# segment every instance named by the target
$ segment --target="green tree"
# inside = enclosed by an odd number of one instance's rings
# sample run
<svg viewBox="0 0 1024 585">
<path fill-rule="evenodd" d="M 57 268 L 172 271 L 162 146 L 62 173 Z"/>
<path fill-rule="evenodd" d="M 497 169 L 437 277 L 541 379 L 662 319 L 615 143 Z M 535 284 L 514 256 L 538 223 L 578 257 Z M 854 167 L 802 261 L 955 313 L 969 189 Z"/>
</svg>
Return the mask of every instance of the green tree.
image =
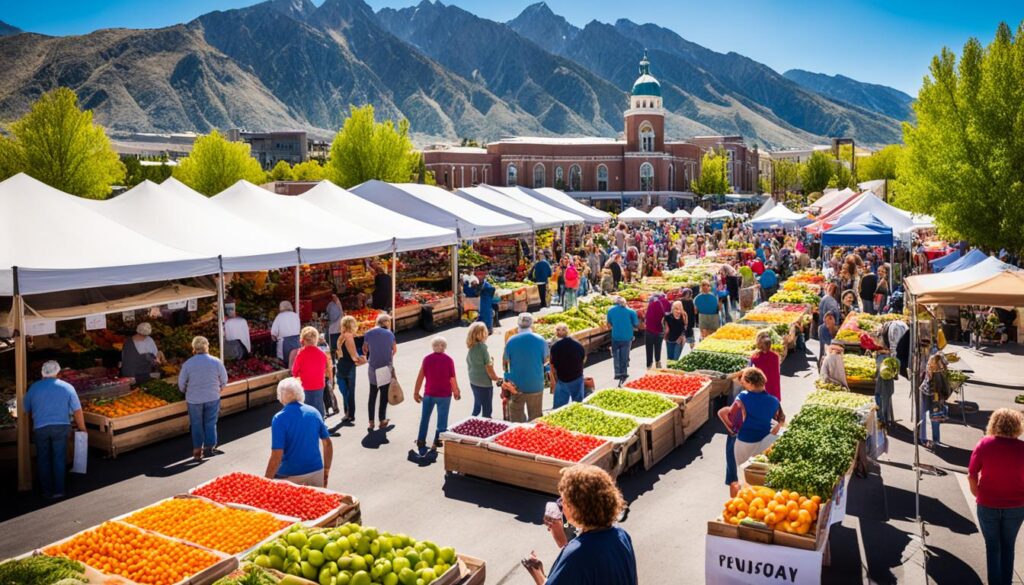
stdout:
<svg viewBox="0 0 1024 585">
<path fill-rule="evenodd" d="M 778 160 L 773 163 L 773 169 L 775 188 L 779 193 L 784 193 L 800 189 L 800 183 L 801 165 L 795 161 L 787 160 Z"/>
<path fill-rule="evenodd" d="M 305 162 L 296 164 L 291 170 L 293 176 L 293 180 L 300 181 L 320 181 L 324 179 L 324 167 L 317 161 L 312 159 Z"/>
<path fill-rule="evenodd" d="M 290 181 L 294 180 L 293 168 L 285 160 L 279 160 L 269 173 L 270 179 L 274 181 Z"/>
<path fill-rule="evenodd" d="M 959 60 L 948 47 L 932 59 L 929 75 L 925 77 L 914 106 L 916 122 L 903 124 L 905 151 L 898 167 L 896 202 L 909 210 L 934 215 L 940 229 L 950 237 L 963 238 L 983 248 L 1024 251 L 1024 89 L 1024 24 L 1023 20 L 1014 34 L 1004 22 L 1000 24 L 992 41 L 986 48 L 975 38 L 968 39 Z"/>
<path fill-rule="evenodd" d="M 725 194 L 731 191 L 728 180 L 727 167 L 727 156 L 722 152 L 708 151 L 703 155 L 700 170 L 700 175 L 693 185 L 694 192 L 701 195 L 718 194 Z"/>
<path fill-rule="evenodd" d="M 832 188 L 843 189 L 848 187 L 855 190 L 857 189 L 856 181 L 852 174 L 850 169 L 844 164 L 839 163 L 835 165 L 835 170 L 828 182 L 827 187 Z"/>
<path fill-rule="evenodd" d="M 891 181 L 897 179 L 897 171 L 900 160 L 903 155 L 904 149 L 903 145 L 889 145 L 869 156 L 859 158 L 857 164 L 858 178 L 863 181 L 886 179 Z"/>
<path fill-rule="evenodd" d="M 10 137 L 0 137 L 0 180 L 21 172 L 64 192 L 92 199 L 104 199 L 110 194 L 112 185 L 121 182 L 125 177 L 125 169 L 101 126 L 94 124 L 92 112 L 79 110 L 76 94 L 69 88 L 61 87 L 44 94 L 33 104 L 29 113 L 10 126 Z"/>
<path fill-rule="evenodd" d="M 770 182 L 766 176 L 762 176 L 758 178 L 758 194 L 771 193 L 772 189 Z"/>
<path fill-rule="evenodd" d="M 213 132 L 196 140 L 190 155 L 180 161 L 173 174 L 178 179 L 196 191 L 209 196 L 217 194 L 240 180 L 244 180 L 257 184 L 265 182 L 267 175 L 255 158 L 251 157 L 249 145 L 241 142 L 229 142 L 217 130 Z"/>
<path fill-rule="evenodd" d="M 419 158 L 409 137 L 409 122 L 403 118 L 396 127 L 392 120 L 376 123 L 372 104 L 361 107 L 350 106 L 350 115 L 333 141 L 328 162 L 325 168 L 325 177 L 343 187 L 348 188 L 373 179 L 391 182 L 407 182 L 416 180 Z"/>
<path fill-rule="evenodd" d="M 835 171 L 835 163 L 829 153 L 824 151 L 815 151 L 801 169 L 801 180 L 803 187 L 805 193 L 819 192 L 828 186 L 830 180 Z"/>
<path fill-rule="evenodd" d="M 126 174 L 123 184 L 127 187 L 133 187 L 146 180 L 156 183 L 161 183 L 166 179 L 172 175 L 173 167 L 167 164 L 165 160 L 161 159 L 153 162 L 160 162 L 164 164 L 155 165 L 149 164 L 143 165 L 141 160 L 133 156 L 126 155 L 121 157 L 121 161 L 124 165 L 126 170 Z"/>
</svg>

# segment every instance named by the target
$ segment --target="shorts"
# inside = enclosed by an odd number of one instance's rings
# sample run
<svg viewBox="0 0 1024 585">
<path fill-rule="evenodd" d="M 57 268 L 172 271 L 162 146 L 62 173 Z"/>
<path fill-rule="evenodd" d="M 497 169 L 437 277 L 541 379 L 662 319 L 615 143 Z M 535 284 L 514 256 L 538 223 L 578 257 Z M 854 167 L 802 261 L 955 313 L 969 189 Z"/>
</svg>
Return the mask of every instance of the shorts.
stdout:
<svg viewBox="0 0 1024 585">
<path fill-rule="evenodd" d="M 717 331 L 720 326 L 720 316 L 717 314 L 710 315 L 706 314 L 700 314 L 698 318 L 699 328 L 711 332 Z"/>
</svg>

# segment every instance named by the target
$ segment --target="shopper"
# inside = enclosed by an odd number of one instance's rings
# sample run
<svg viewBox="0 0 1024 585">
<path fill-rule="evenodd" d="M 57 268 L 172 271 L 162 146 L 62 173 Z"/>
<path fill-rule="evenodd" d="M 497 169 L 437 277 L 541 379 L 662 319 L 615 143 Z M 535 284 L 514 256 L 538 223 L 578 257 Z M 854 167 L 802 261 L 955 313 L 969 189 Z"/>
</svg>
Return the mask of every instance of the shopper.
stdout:
<svg viewBox="0 0 1024 585">
<path fill-rule="evenodd" d="M 818 328 L 819 352 L 818 360 L 820 365 L 828 347 L 833 341 L 838 328 L 835 314 L 830 311 L 822 313 L 823 321 Z"/>
<path fill-rule="evenodd" d="M 613 290 L 618 290 L 619 287 L 623 280 L 622 254 L 616 249 L 604 267 L 611 271 L 613 286 Z"/>
<path fill-rule="evenodd" d="M 736 465 L 743 464 L 752 456 L 762 452 L 777 438 L 776 434 L 786 419 L 779 400 L 765 392 L 766 376 L 758 367 L 747 367 L 738 378 L 744 390 L 739 393 L 728 414 L 729 420 L 738 417 L 740 422 L 734 451 Z"/>
<path fill-rule="evenodd" d="M 661 354 L 664 332 L 664 317 L 671 312 L 671 305 L 662 293 L 656 292 L 649 298 L 644 320 L 646 367 L 651 369 L 652 365 L 662 368 Z"/>
<path fill-rule="evenodd" d="M 73 419 L 75 428 L 82 433 L 86 431 L 83 412 L 77 393 L 72 385 L 57 378 L 61 368 L 57 362 L 52 360 L 44 363 L 41 370 L 42 379 L 33 383 L 24 396 L 24 411 L 30 420 L 36 452 L 38 474 L 44 497 L 56 499 L 65 497 L 65 481 L 68 437 L 71 431 L 69 421 Z"/>
<path fill-rule="evenodd" d="M 639 319 L 636 311 L 628 307 L 625 299 L 619 296 L 615 298 L 615 305 L 611 306 L 606 315 L 606 319 L 611 328 L 611 347 L 615 378 L 620 387 L 628 377 L 628 370 L 630 359 L 630 351 L 635 331 L 639 324 Z"/>
<path fill-rule="evenodd" d="M 583 374 L 586 352 L 584 346 L 569 335 L 569 327 L 564 323 L 558 323 L 555 327 L 555 334 L 557 341 L 550 347 L 550 363 L 551 367 L 550 380 L 554 393 L 553 407 L 558 408 L 571 402 L 582 402 L 584 395 L 584 379 Z"/>
<path fill-rule="evenodd" d="M 528 273 L 528 278 L 537 285 L 541 301 L 541 308 L 547 307 L 547 284 L 553 273 L 552 267 L 545 258 L 539 251 L 536 255 L 536 261 Z"/>
<path fill-rule="evenodd" d="M 576 306 L 578 293 L 581 283 L 581 276 L 575 259 L 570 258 L 566 263 L 562 276 L 564 283 L 564 290 L 562 296 L 562 302 L 563 310 L 567 310 Z"/>
<path fill-rule="evenodd" d="M 454 360 L 446 354 L 447 342 L 444 337 L 436 336 L 431 340 L 432 353 L 423 359 L 414 387 L 414 401 L 422 404 L 420 425 L 416 443 L 419 453 L 422 455 L 426 449 L 426 437 L 431 415 L 436 406 L 437 412 L 436 429 L 432 446 L 434 450 L 441 447 L 440 434 L 447 431 L 448 416 L 452 398 L 460 401 L 461 395 L 456 376 Z"/>
<path fill-rule="evenodd" d="M 667 361 L 678 360 L 681 354 L 682 348 L 685 346 L 687 338 L 687 331 L 689 324 L 688 318 L 682 301 L 674 301 L 671 306 L 671 311 L 664 316 L 666 352 L 667 352 Z"/>
<path fill-rule="evenodd" d="M 865 313 L 875 315 L 879 307 L 876 307 L 874 303 L 876 293 L 878 286 L 878 277 L 873 273 L 869 271 L 862 275 L 858 287 L 861 310 Z"/>
<path fill-rule="evenodd" d="M 370 329 L 364 336 L 363 353 L 369 364 L 368 372 L 370 387 L 368 405 L 368 414 L 369 420 L 368 431 L 374 430 L 374 416 L 376 412 L 378 424 L 378 428 L 382 430 L 387 428 L 390 421 L 387 417 L 388 398 L 390 382 L 394 375 L 393 360 L 397 350 L 396 338 L 390 329 L 391 323 L 391 317 L 386 313 L 381 313 L 376 319 L 374 328 Z"/>
<path fill-rule="evenodd" d="M 767 331 L 761 331 L 756 335 L 755 349 L 750 359 L 750 365 L 761 370 L 766 377 L 765 391 L 781 402 L 781 375 L 780 368 L 781 360 L 779 354 L 773 351 L 771 334 Z"/>
<path fill-rule="evenodd" d="M 602 469 L 589 465 L 578 464 L 563 471 L 558 487 L 561 514 L 566 522 L 577 528 L 578 536 L 568 541 L 563 525 L 563 518 L 545 516 L 545 524 L 560 550 L 559 554 L 545 580 L 542 562 L 533 554 L 522 561 L 537 585 L 601 584 L 616 585 L 636 585 L 638 581 L 636 560 L 631 538 L 627 532 L 614 524 L 627 505 L 613 479 Z"/>
<path fill-rule="evenodd" d="M 842 293 L 841 300 L 841 308 L 842 318 L 844 319 L 849 315 L 857 311 L 856 301 L 857 302 L 856 293 L 852 290 L 846 290 Z"/>
<path fill-rule="evenodd" d="M 775 270 L 775 262 L 769 261 L 766 266 L 765 270 L 761 274 L 758 279 L 762 297 L 762 301 L 767 302 L 778 290 L 779 281 L 778 276 Z"/>
<path fill-rule="evenodd" d="M 712 293 L 712 287 L 710 282 L 706 280 L 701 283 L 700 288 L 701 293 L 694 299 L 694 305 L 698 313 L 698 322 L 702 339 L 712 334 L 720 327 L 719 302 L 718 296 Z"/>
<path fill-rule="evenodd" d="M 846 376 L 845 364 L 843 359 L 844 351 L 843 347 L 837 343 L 833 343 L 828 346 L 827 352 L 823 360 L 819 361 L 819 375 L 822 380 L 827 383 L 837 384 L 845 388 L 849 388 Z"/>
<path fill-rule="evenodd" d="M 968 479 L 971 492 L 976 498 L 978 521 L 986 546 L 988 584 L 993 585 L 1010 585 L 1013 578 L 1017 535 L 1024 520 L 1024 441 L 1019 440 L 1024 428 L 1024 416 L 1019 411 L 1002 407 L 991 414 L 985 436 L 978 442 L 971 455 L 968 471 Z"/>
<path fill-rule="evenodd" d="M 738 474 L 738 468 L 735 456 L 735 449 L 737 434 L 742 424 L 742 412 L 738 409 L 731 409 L 736 400 L 734 400 L 717 411 L 718 416 L 727 431 L 726 450 L 725 456 L 726 460 L 726 471 L 725 484 L 730 487 L 730 497 L 736 497 L 740 489 Z"/>
<path fill-rule="evenodd" d="M 894 394 L 895 378 L 886 379 L 882 375 L 885 359 L 893 358 L 892 353 L 886 346 L 877 350 L 875 359 L 876 363 L 875 386 L 875 400 L 878 407 L 878 420 L 890 431 L 895 424 L 895 419 L 892 404 L 892 398 Z M 896 367 L 895 376 L 897 376 L 900 368 Z M 883 344 L 888 342 L 883 335 Z"/>
<path fill-rule="evenodd" d="M 685 332 L 687 342 L 692 346 L 694 343 L 694 330 L 698 324 L 698 314 L 693 299 L 693 292 L 691 288 L 687 288 L 682 290 L 682 298 L 681 302 L 686 316 L 686 323 Z"/>
<path fill-rule="evenodd" d="M 301 322 L 290 301 L 281 301 L 279 305 L 279 312 L 271 325 L 271 336 L 277 345 L 277 357 L 286 363 L 290 369 L 291 352 L 298 349 L 300 345 Z"/>
<path fill-rule="evenodd" d="M 374 264 L 374 288 L 371 301 L 374 308 L 381 311 L 386 311 L 393 308 L 394 302 L 393 281 L 387 264 L 383 263 Z"/>
<path fill-rule="evenodd" d="M 244 359 L 251 353 L 251 338 L 248 322 L 243 318 L 237 315 L 235 303 L 225 303 L 224 339 L 224 357 L 225 361 Z"/>
<path fill-rule="evenodd" d="M 318 347 L 319 333 L 316 328 L 308 326 L 302 329 L 300 335 L 302 347 L 297 353 L 291 368 L 291 374 L 301 380 L 305 391 L 304 403 L 314 408 L 320 413 L 321 417 L 326 418 L 324 402 L 325 376 L 328 381 L 326 388 L 333 388 L 334 382 L 334 376 L 333 369 L 329 367 L 329 359 L 325 352 Z"/>
<path fill-rule="evenodd" d="M 819 315 L 823 320 L 825 313 L 832 313 L 837 324 L 842 321 L 842 313 L 839 304 L 837 300 L 838 288 L 835 283 L 829 283 L 825 285 L 825 294 L 819 302 Z"/>
<path fill-rule="evenodd" d="M 353 316 L 344 316 L 340 323 L 340 336 L 337 343 L 338 360 L 336 365 L 337 371 L 338 386 L 341 393 L 344 412 L 341 424 L 350 424 L 354 422 L 356 413 L 355 400 L 356 378 L 356 368 L 368 362 L 366 358 L 358 354 L 355 339 L 355 335 L 358 329 L 358 322 Z"/>
<path fill-rule="evenodd" d="M 316 408 L 303 404 L 305 394 L 301 381 L 296 378 L 287 378 L 278 383 L 277 396 L 283 407 L 273 418 L 271 424 L 271 453 L 265 474 L 267 478 L 285 479 L 296 484 L 320 487 L 327 486 L 333 457 L 333 447 L 327 427 Z M 321 458 L 321 445 L 324 453 Z"/>
<path fill-rule="evenodd" d="M 190 425 L 194 460 L 199 462 L 204 456 L 211 457 L 217 445 L 217 421 L 219 416 L 221 392 L 228 382 L 228 376 L 223 362 L 209 354 L 209 342 L 205 337 L 195 336 L 191 343 L 194 355 L 183 364 L 178 377 L 178 386 L 180 391 L 185 394 Z"/>
<path fill-rule="evenodd" d="M 493 332 L 495 309 L 495 304 L 494 297 L 496 293 L 495 287 L 488 281 L 484 278 L 479 287 L 479 300 L 478 321 L 485 324 L 486 328 L 489 333 Z"/>
<path fill-rule="evenodd" d="M 328 344 L 331 349 L 332 354 L 332 358 L 337 359 L 337 355 L 338 341 L 341 336 L 341 321 L 344 316 L 344 311 L 341 302 L 336 293 L 332 293 L 330 299 L 325 309 L 328 323 Z"/>
<path fill-rule="evenodd" d="M 518 318 L 518 333 L 512 336 L 506 344 L 503 359 L 506 378 L 515 389 L 508 402 L 510 417 L 513 422 L 528 422 L 539 418 L 542 413 L 545 363 L 549 360 L 549 347 L 545 339 L 532 331 L 533 317 L 530 313 L 521 313 Z"/>
<path fill-rule="evenodd" d="M 480 322 L 474 322 L 468 329 L 466 343 L 468 351 L 466 359 L 470 385 L 474 399 L 472 416 L 482 416 L 486 418 L 491 418 L 493 401 L 493 383 L 503 380 L 497 375 L 493 367 L 493 360 L 489 353 L 486 343 L 489 333 L 488 327 Z"/>
<path fill-rule="evenodd" d="M 940 424 L 945 418 L 945 401 L 950 393 L 946 363 L 942 354 L 936 353 L 928 358 L 925 370 L 925 376 L 919 389 L 920 401 L 919 436 L 921 445 L 929 449 L 941 444 L 940 439 Z M 932 432 L 932 441 L 927 440 L 927 427 L 925 423 L 926 418 L 930 421 Z"/>
<path fill-rule="evenodd" d="M 136 333 L 123 343 L 121 372 L 122 376 L 133 378 L 136 384 L 142 384 L 150 379 L 157 366 L 163 363 L 163 356 L 152 337 L 152 326 L 146 321 L 137 326 Z"/>
</svg>

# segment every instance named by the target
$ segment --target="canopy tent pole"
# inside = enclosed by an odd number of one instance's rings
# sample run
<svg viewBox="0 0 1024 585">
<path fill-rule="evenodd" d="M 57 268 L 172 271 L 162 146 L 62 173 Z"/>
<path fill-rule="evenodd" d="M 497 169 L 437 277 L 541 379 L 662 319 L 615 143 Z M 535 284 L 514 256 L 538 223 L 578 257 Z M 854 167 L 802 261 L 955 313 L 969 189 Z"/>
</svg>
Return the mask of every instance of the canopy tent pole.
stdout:
<svg viewBox="0 0 1024 585">
<path fill-rule="evenodd" d="M 394 328 L 394 323 L 397 307 L 397 302 L 396 298 L 397 294 L 397 242 L 396 238 L 393 238 L 392 246 L 391 271 L 392 282 L 391 291 L 391 297 L 392 301 L 391 306 L 392 328 Z"/>
<path fill-rule="evenodd" d="M 561 235 L 561 250 L 563 256 L 567 254 L 566 228 L 564 224 L 560 227 Z"/>
<path fill-rule="evenodd" d="M 301 315 L 300 306 L 300 275 L 301 271 L 300 268 L 301 264 L 296 264 L 294 271 L 295 280 L 294 289 L 294 297 L 295 303 L 294 307 L 295 311 L 298 315 Z M 301 323 L 301 317 L 300 320 Z"/>
<path fill-rule="evenodd" d="M 452 245 L 451 256 L 451 282 L 453 294 L 453 299 L 456 305 L 456 309 L 460 319 L 462 314 L 462 306 L 458 284 L 459 275 L 458 272 L 458 257 L 459 243 L 457 243 Z"/>
<path fill-rule="evenodd" d="M 910 305 L 912 312 L 910 367 L 911 394 L 913 403 L 913 410 L 915 423 L 913 427 L 914 437 L 915 506 L 915 520 L 918 532 L 917 539 L 919 539 L 922 552 L 921 556 L 925 574 L 927 574 L 927 563 L 928 557 L 925 526 L 921 514 L 921 504 L 920 500 L 921 492 L 922 470 L 920 460 L 920 434 L 924 422 L 921 407 L 920 385 L 918 381 L 921 374 L 920 369 L 920 362 L 921 354 L 919 336 L 918 308 L 916 297 L 910 296 Z"/>
<path fill-rule="evenodd" d="M 225 295 L 224 276 L 222 256 L 218 256 L 219 271 L 218 276 L 218 329 L 219 357 L 223 362 L 225 359 L 225 318 L 226 314 L 225 307 Z"/>
<path fill-rule="evenodd" d="M 12 311 L 14 316 L 16 405 L 18 413 L 17 422 L 18 489 L 23 492 L 30 491 L 32 487 L 32 469 L 30 457 L 30 438 L 29 417 L 26 413 L 25 406 L 25 398 L 27 391 L 27 347 L 24 332 L 24 301 L 20 291 L 17 267 L 13 267 L 13 290 L 14 294 Z"/>
</svg>

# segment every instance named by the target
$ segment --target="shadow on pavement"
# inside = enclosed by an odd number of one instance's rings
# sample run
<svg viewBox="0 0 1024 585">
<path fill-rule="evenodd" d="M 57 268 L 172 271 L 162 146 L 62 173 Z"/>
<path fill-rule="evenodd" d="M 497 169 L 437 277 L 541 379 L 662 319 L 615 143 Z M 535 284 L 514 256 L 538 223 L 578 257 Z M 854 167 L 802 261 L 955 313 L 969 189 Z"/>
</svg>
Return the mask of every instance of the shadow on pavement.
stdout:
<svg viewBox="0 0 1024 585">
<path fill-rule="evenodd" d="M 517 521 L 541 526 L 546 502 L 555 500 L 557 496 L 510 486 L 474 477 L 447 473 L 442 490 L 445 497 L 512 515 Z"/>
</svg>

